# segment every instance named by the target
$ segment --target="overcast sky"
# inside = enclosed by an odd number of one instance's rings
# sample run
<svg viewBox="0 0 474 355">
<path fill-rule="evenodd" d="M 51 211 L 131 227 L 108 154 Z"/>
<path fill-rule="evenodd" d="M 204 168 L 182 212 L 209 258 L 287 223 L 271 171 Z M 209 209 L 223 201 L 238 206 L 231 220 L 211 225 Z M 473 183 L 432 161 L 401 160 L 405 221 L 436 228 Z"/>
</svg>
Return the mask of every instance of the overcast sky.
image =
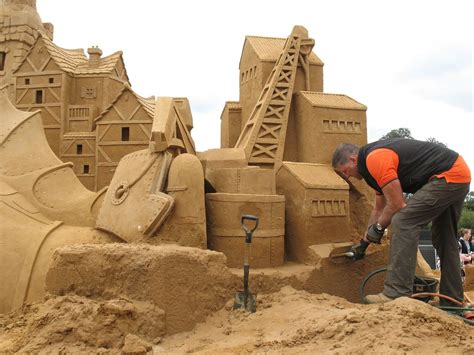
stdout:
<svg viewBox="0 0 474 355">
<path fill-rule="evenodd" d="M 51 22 L 55 25 L 54 43 L 65 48 L 86 48 L 97 44 L 106 55 L 122 49 L 128 74 L 133 88 L 140 96 L 186 96 L 190 101 L 194 122 L 193 138 L 199 151 L 220 147 L 220 115 L 225 102 L 239 98 L 238 66 L 245 35 L 253 35 L 287 38 L 295 24 L 305 26 L 316 43 L 313 50 L 324 62 L 324 92 L 345 94 L 368 106 L 367 116 L 369 141 L 376 140 L 389 131 L 401 127 L 409 128 L 415 138 L 423 140 L 432 136 L 462 154 L 474 173 L 474 125 L 473 102 L 473 26 L 471 1 L 403 0 L 392 1 L 248 0 L 229 1 L 205 0 L 133 0 L 37 0 L 37 7 L 43 22 Z"/>
</svg>

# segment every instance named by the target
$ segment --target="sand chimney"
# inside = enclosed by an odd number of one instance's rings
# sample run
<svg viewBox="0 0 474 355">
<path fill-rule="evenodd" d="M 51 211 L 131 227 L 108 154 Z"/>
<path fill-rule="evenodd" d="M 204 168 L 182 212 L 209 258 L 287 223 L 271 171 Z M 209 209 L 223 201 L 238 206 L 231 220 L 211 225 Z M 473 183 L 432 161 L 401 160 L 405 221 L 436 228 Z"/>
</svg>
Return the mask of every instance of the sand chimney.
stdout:
<svg viewBox="0 0 474 355">
<path fill-rule="evenodd" d="M 102 50 L 96 46 L 92 46 L 90 49 L 89 47 L 87 51 L 89 55 L 89 66 L 93 67 L 98 65 L 99 62 L 102 54 Z"/>
</svg>

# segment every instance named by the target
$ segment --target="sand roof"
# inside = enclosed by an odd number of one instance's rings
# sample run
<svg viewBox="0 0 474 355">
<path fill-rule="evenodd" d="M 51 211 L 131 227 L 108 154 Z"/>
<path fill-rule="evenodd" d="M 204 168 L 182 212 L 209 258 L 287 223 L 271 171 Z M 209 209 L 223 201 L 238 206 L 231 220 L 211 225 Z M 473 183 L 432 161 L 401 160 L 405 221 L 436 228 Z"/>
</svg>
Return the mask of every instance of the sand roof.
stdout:
<svg viewBox="0 0 474 355">
<path fill-rule="evenodd" d="M 44 34 L 40 32 L 38 40 L 42 40 L 44 45 L 51 57 L 61 70 L 71 74 L 80 75 L 109 74 L 113 73 L 119 61 L 123 61 L 122 57 L 123 51 L 118 51 L 108 56 L 99 59 L 98 63 L 94 66 L 90 66 L 88 57 L 85 54 L 83 49 L 65 49 L 60 47 L 55 44 Z M 25 61 L 28 56 L 27 54 L 17 68 Z M 125 75 L 128 79 L 124 64 Z M 120 73 L 114 73 L 119 77 Z M 34 48 L 33 46 L 30 51 Z"/>
<path fill-rule="evenodd" d="M 44 34 L 38 38 L 41 38 L 45 47 L 48 51 L 52 58 L 59 67 L 66 72 L 73 73 L 78 66 L 83 63 L 88 63 L 88 60 L 84 53 L 83 49 L 65 49 L 60 47 L 56 45 L 48 38 Z"/>
<path fill-rule="evenodd" d="M 90 67 L 88 62 L 84 63 L 80 63 L 75 70 L 75 74 L 107 74 L 113 72 L 116 67 L 118 62 L 122 60 L 122 56 L 123 52 L 119 51 L 108 56 L 101 58 L 98 63 L 96 67 Z"/>
<path fill-rule="evenodd" d="M 334 108 L 338 109 L 357 110 L 366 111 L 368 107 L 347 96 L 342 94 L 334 94 L 318 92 L 302 91 L 300 93 L 312 106 L 317 107 Z"/>
<path fill-rule="evenodd" d="M 330 165 L 322 164 L 303 163 L 295 162 L 283 162 L 282 169 L 285 168 L 304 186 L 308 188 L 327 189 L 337 189 L 348 190 L 349 186 L 342 178 L 338 176 Z"/>
<path fill-rule="evenodd" d="M 104 116 L 108 112 L 112 109 L 112 108 L 118 101 L 125 91 L 129 91 L 132 95 L 136 97 L 137 100 L 142 106 L 151 119 L 153 120 L 154 116 L 155 108 L 155 97 L 149 98 L 144 98 L 135 93 L 128 84 L 125 84 L 121 91 L 117 95 L 115 98 L 105 110 L 101 112 L 99 116 L 95 120 L 95 122 L 99 122 Z"/>
<path fill-rule="evenodd" d="M 267 62 L 274 62 L 278 59 L 279 55 L 285 44 L 286 39 L 284 38 L 265 37 L 253 36 L 246 36 L 244 47 L 245 49 L 245 44 L 247 43 L 252 46 L 260 60 Z M 309 58 L 311 64 L 319 65 L 323 65 L 323 63 L 319 57 L 312 51 Z"/>
</svg>

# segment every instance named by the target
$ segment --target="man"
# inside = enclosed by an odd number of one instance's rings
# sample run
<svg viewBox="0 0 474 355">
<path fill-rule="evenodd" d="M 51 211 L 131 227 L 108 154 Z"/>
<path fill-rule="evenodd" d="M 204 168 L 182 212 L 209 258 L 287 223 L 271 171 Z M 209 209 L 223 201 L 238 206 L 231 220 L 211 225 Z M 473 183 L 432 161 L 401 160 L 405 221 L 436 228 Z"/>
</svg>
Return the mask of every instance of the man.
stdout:
<svg viewBox="0 0 474 355">
<path fill-rule="evenodd" d="M 365 180 L 367 184 L 376 190 L 375 205 L 370 215 L 366 234 L 359 244 L 353 247 L 356 259 L 363 257 L 369 242 L 379 243 L 383 236 L 385 228 L 391 224 L 393 232 L 390 249 L 390 259 L 382 293 L 366 296 L 369 303 L 383 303 L 402 296 L 410 296 L 413 291 L 413 284 L 416 266 L 417 244 L 422 227 L 432 221 L 432 242 L 440 258 L 442 274 L 440 284 L 440 293 L 462 301 L 464 297 L 460 269 L 460 262 L 458 248 L 457 225 L 465 197 L 469 190 L 471 175 L 469 169 L 464 160 L 458 153 L 436 144 L 409 139 L 390 139 L 371 143 L 361 147 L 351 144 L 341 144 L 334 152 L 332 166 L 346 177 L 353 177 Z M 414 194 L 406 202 L 403 192 Z M 449 304 L 442 299 L 441 304 Z"/>
<path fill-rule="evenodd" d="M 471 229 L 461 228 L 460 233 L 459 243 L 461 246 L 461 260 L 463 264 L 467 264 L 472 263 L 471 246 L 470 242 L 471 240 Z"/>
</svg>

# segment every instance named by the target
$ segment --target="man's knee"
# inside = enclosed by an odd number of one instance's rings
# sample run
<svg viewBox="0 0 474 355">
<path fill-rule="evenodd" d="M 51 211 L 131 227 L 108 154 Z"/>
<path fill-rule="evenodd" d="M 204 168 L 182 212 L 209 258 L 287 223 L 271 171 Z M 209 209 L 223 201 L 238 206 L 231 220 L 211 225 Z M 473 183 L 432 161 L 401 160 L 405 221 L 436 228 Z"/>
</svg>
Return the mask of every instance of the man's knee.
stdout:
<svg viewBox="0 0 474 355">
<path fill-rule="evenodd" d="M 410 226 L 409 219 L 406 213 L 405 214 L 403 210 L 395 214 L 392 218 L 392 219 L 391 223 L 394 229 L 403 229 L 408 227 L 409 228 Z"/>
</svg>

